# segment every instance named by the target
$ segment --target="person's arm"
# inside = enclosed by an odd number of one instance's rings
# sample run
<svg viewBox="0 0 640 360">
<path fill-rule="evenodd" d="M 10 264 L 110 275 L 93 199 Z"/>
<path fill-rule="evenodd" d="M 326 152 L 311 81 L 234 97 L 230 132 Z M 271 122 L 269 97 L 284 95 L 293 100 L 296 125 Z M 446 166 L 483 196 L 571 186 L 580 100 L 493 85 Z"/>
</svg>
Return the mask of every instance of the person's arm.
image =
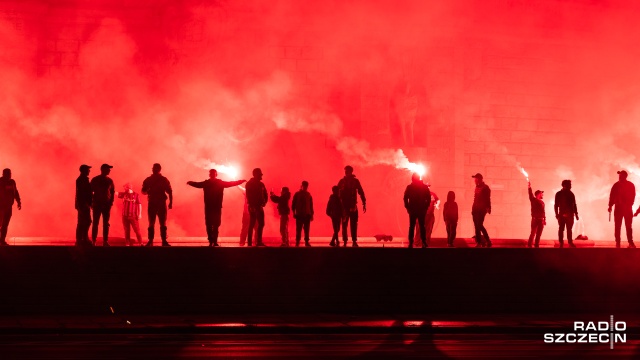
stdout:
<svg viewBox="0 0 640 360">
<path fill-rule="evenodd" d="M 409 191 L 410 187 L 408 186 L 407 186 L 404 193 L 403 198 L 404 205 L 405 209 L 409 210 Z"/>
<path fill-rule="evenodd" d="M 326 211 L 326 215 L 328 216 L 332 216 L 330 209 L 331 209 L 332 201 L 333 197 L 331 195 L 327 203 Z"/>
<path fill-rule="evenodd" d="M 295 219 L 296 213 L 297 204 L 298 198 L 298 192 L 296 192 L 293 197 L 292 201 L 291 210 L 294 217 Z"/>
<path fill-rule="evenodd" d="M 268 200 L 268 194 L 266 188 L 266 187 L 263 183 L 262 188 L 262 205 L 263 207 L 267 204 Z"/>
<path fill-rule="evenodd" d="M 148 195 L 149 188 L 148 179 L 145 179 L 143 182 L 141 191 L 143 195 Z"/>
<path fill-rule="evenodd" d="M 559 216 L 559 204 L 560 192 L 557 192 L 555 196 L 554 205 L 554 209 L 555 217 L 558 218 Z"/>
<path fill-rule="evenodd" d="M 112 180 L 110 182 L 110 187 L 109 191 L 110 195 L 110 206 L 114 206 L 113 205 L 115 198 L 115 186 Z"/>
<path fill-rule="evenodd" d="M 577 204 L 575 199 L 575 195 L 572 193 L 571 192 L 573 205 L 574 213 L 577 221 L 578 220 L 579 220 L 578 210 L 577 208 Z"/>
<path fill-rule="evenodd" d="M 313 199 L 311 195 L 309 195 L 310 206 L 311 212 L 311 219 L 312 221 L 314 216 Z"/>
<path fill-rule="evenodd" d="M 488 207 L 487 209 L 487 213 L 490 214 L 491 214 L 491 208 L 492 210 L 491 203 L 491 191 L 489 187 L 487 186 L 486 185 L 487 203 Z"/>
<path fill-rule="evenodd" d="M 168 179 L 166 181 L 166 187 L 165 191 L 168 195 L 169 199 L 169 202 L 168 209 L 172 209 L 173 201 L 173 197 L 172 188 Z"/>
<path fill-rule="evenodd" d="M 360 181 L 356 179 L 357 181 L 357 191 L 360 196 L 363 206 L 363 213 L 366 213 L 366 198 L 362 187 Z"/>
<path fill-rule="evenodd" d="M 631 205 L 633 205 L 635 201 L 636 193 L 635 186 L 632 182 L 631 184 L 632 192 Z"/>
<path fill-rule="evenodd" d="M 427 193 L 425 201 L 426 203 L 426 209 L 428 209 L 431 203 L 431 193 L 427 186 Z"/>
<path fill-rule="evenodd" d="M 14 192 L 15 190 L 14 196 L 17 203 L 17 206 L 18 210 L 21 210 L 22 206 L 21 205 L 21 201 L 19 193 L 15 181 L 14 182 Z"/>
<path fill-rule="evenodd" d="M 270 197 L 270 198 L 272 202 L 277 203 L 279 204 L 281 197 L 272 193 Z"/>
<path fill-rule="evenodd" d="M 618 183 L 615 183 L 612 187 L 610 193 L 609 201 L 608 206 L 608 212 L 611 212 L 614 204 L 617 193 L 617 187 Z"/>
<path fill-rule="evenodd" d="M 200 189 L 204 188 L 205 182 L 206 181 L 197 182 L 193 181 L 189 181 L 188 180 L 187 185 L 191 186 L 195 188 L 200 188 Z"/>
<path fill-rule="evenodd" d="M 528 186 L 528 190 L 529 198 L 531 202 L 534 202 L 536 199 L 533 194 L 532 187 L 531 189 L 531 184 L 529 181 Z"/>
<path fill-rule="evenodd" d="M 243 184 L 247 180 L 237 180 L 235 181 L 222 181 L 223 188 L 228 188 L 236 186 Z"/>
</svg>

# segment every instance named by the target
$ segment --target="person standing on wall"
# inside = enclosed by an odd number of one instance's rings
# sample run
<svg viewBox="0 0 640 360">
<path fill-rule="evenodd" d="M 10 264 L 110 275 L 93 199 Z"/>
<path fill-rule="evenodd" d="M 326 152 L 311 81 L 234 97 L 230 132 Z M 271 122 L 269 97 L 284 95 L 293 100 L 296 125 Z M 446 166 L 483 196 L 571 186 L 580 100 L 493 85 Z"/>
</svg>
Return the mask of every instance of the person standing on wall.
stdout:
<svg viewBox="0 0 640 360">
<path fill-rule="evenodd" d="M 296 247 L 299 246 L 302 234 L 301 234 L 304 228 L 304 239 L 306 247 L 310 247 L 309 239 L 310 224 L 313 219 L 314 213 L 312 196 L 308 191 L 309 182 L 303 180 L 300 190 L 295 193 L 292 202 L 292 208 L 294 217 L 296 220 Z"/>
<path fill-rule="evenodd" d="M 125 242 L 125 246 L 133 246 L 130 235 L 131 228 L 132 228 L 136 237 L 137 243 L 138 246 L 142 246 L 142 237 L 140 229 L 139 220 L 141 219 L 142 209 L 142 205 L 138 193 L 134 191 L 132 186 L 129 182 L 124 185 L 124 192 L 116 192 L 118 198 L 123 199 L 122 220 L 124 228 Z"/>
<path fill-rule="evenodd" d="M 21 210 L 21 201 L 19 193 L 17 189 L 16 183 L 12 176 L 10 169 L 4 169 L 0 178 L 0 246 L 7 246 L 6 238 L 9 224 L 11 219 L 14 202 L 17 202 L 17 206 L 18 210 Z"/>
<path fill-rule="evenodd" d="M 260 168 L 256 168 L 252 171 L 253 177 L 246 183 L 246 194 L 250 217 L 247 241 L 250 248 L 252 245 L 252 240 L 254 233 L 254 228 L 257 224 L 257 229 L 255 233 L 256 241 L 256 246 L 265 246 L 262 237 L 265 224 L 265 218 L 264 207 L 268 201 L 268 194 L 264 183 L 262 182 L 263 174 Z"/>
<path fill-rule="evenodd" d="M 333 186 L 332 189 L 332 194 L 331 194 L 327 204 L 326 214 L 331 218 L 333 231 L 332 239 L 329 246 L 335 247 L 340 247 L 339 233 L 341 225 L 342 215 L 342 206 L 340 200 L 339 194 L 339 190 L 338 186 Z"/>
<path fill-rule="evenodd" d="M 357 240 L 357 232 L 359 213 L 358 215 L 357 198 L 358 194 L 362 202 L 363 213 L 366 213 L 366 200 L 364 192 L 360 182 L 353 173 L 354 169 L 348 165 L 344 168 L 345 172 L 345 176 L 340 180 L 338 184 L 341 203 L 343 207 L 342 226 L 342 235 L 345 248 L 348 242 L 347 231 L 350 221 L 351 225 L 351 235 L 353 244 L 352 247 L 358 247 Z"/>
<path fill-rule="evenodd" d="M 424 184 L 420 177 L 417 173 L 412 173 L 412 182 L 406 187 L 403 198 L 404 206 L 409 215 L 409 232 L 408 237 L 409 243 L 408 247 L 413 249 L 414 237 L 414 231 L 417 221 L 419 228 L 420 236 L 422 243 L 422 247 L 425 248 L 428 246 L 426 239 L 426 229 L 425 224 L 427 209 L 429 208 L 431 200 L 431 194 L 428 186 Z"/>
<path fill-rule="evenodd" d="M 115 197 L 115 188 L 112 179 L 108 176 L 110 173 L 113 166 L 104 163 L 101 167 L 101 174 L 94 177 L 91 181 L 91 186 L 93 193 L 93 216 L 92 237 L 92 241 L 94 245 L 96 244 L 98 229 L 101 216 L 103 220 L 103 246 L 109 246 L 108 240 L 110 213 Z"/>
<path fill-rule="evenodd" d="M 538 248 L 541 236 L 543 229 L 546 224 L 545 204 L 543 200 L 544 192 L 540 190 L 536 190 L 533 194 L 530 181 L 528 184 L 528 192 L 529 198 L 531 205 L 531 214 L 532 218 L 531 223 L 531 230 L 527 245 L 530 249 L 532 246 L 535 237 L 535 248 Z"/>
<path fill-rule="evenodd" d="M 170 246 L 167 240 L 167 229 L 166 222 L 168 209 L 172 209 L 173 201 L 172 189 L 169 180 L 161 174 L 162 165 L 155 163 L 152 168 L 152 175 L 143 180 L 142 191 L 143 195 L 148 195 L 148 222 L 149 220 L 148 237 L 149 240 L 145 246 L 153 246 L 156 216 L 159 222 L 162 246 Z M 166 203 L 167 197 L 169 200 L 168 208 Z"/>
<path fill-rule="evenodd" d="M 577 206 L 575 196 L 571 190 L 571 180 L 563 180 L 561 184 L 562 185 L 562 189 L 556 193 L 555 197 L 554 210 L 557 221 L 558 219 L 559 227 L 558 236 L 560 249 L 564 247 L 564 243 L 563 239 L 565 226 L 567 231 L 567 238 L 569 247 L 576 248 L 575 244 L 573 243 L 572 232 L 574 221 L 574 215 L 576 220 L 579 220 Z"/>
<path fill-rule="evenodd" d="M 224 191 L 224 189 L 240 185 L 247 180 L 227 181 L 223 181 L 217 178 L 218 173 L 216 169 L 211 169 L 209 172 L 209 179 L 200 182 L 188 181 L 186 184 L 195 188 L 203 189 L 204 194 L 205 212 L 205 223 L 207 235 L 210 247 L 215 247 L 219 246 L 218 242 L 219 228 L 221 224 L 221 215 Z"/>
<path fill-rule="evenodd" d="M 84 164 L 79 167 L 80 174 L 76 181 L 75 204 L 75 208 L 78 213 L 76 232 L 76 246 L 93 246 L 93 243 L 89 239 L 89 234 L 88 234 L 91 224 L 91 210 L 93 194 L 89 178 L 91 166 L 90 166 Z"/>
<path fill-rule="evenodd" d="M 484 221 L 487 214 L 491 214 L 491 191 L 488 185 L 484 183 L 482 174 L 478 173 L 472 176 L 475 182 L 474 199 L 472 209 L 472 215 L 475 231 L 475 235 L 476 247 L 485 247 L 490 248 L 492 245 L 489 235 L 484 225 Z"/>
<path fill-rule="evenodd" d="M 447 236 L 447 247 L 454 247 L 454 241 L 456 237 L 457 226 L 459 214 L 458 211 L 458 205 L 455 200 L 455 192 L 449 191 L 447 195 L 447 200 L 444 205 L 443 210 L 443 218 L 446 226 Z"/>
<path fill-rule="evenodd" d="M 277 204 L 278 212 L 280 216 L 280 233 L 282 242 L 281 247 L 289 247 L 289 236 L 288 229 L 289 219 L 289 215 L 291 211 L 289 204 L 289 200 L 291 199 L 291 194 L 288 187 L 282 187 L 281 195 L 279 196 L 272 192 L 270 194 L 270 200 Z"/>
<path fill-rule="evenodd" d="M 614 224 L 615 228 L 614 233 L 616 245 L 616 248 L 620 248 L 621 244 L 621 229 L 623 220 L 624 220 L 629 248 L 635 248 L 632 229 L 633 212 L 632 208 L 635 200 L 636 192 L 634 184 L 627 180 L 629 174 L 624 170 L 616 172 L 619 176 L 619 181 L 614 184 L 611 189 L 608 207 L 608 212 L 612 213 L 612 208 L 615 204 L 614 217 Z"/>
</svg>

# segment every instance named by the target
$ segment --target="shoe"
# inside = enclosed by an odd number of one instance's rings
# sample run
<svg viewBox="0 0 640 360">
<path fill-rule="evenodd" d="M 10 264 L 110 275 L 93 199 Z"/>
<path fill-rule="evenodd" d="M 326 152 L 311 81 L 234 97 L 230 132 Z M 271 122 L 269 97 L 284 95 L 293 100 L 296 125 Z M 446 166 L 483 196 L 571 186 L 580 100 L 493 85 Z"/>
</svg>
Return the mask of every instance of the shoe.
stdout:
<svg viewBox="0 0 640 360">
<path fill-rule="evenodd" d="M 475 247 L 478 248 L 484 247 L 483 246 L 483 245 L 479 243 L 476 243 Z"/>
<path fill-rule="evenodd" d="M 283 243 L 279 246 L 282 247 L 288 247 L 288 244 L 284 243 Z"/>
<path fill-rule="evenodd" d="M 103 247 L 108 247 L 111 245 L 107 242 L 109 241 L 103 241 Z"/>
<path fill-rule="evenodd" d="M 616 242 L 616 243 L 615 247 L 618 248 L 622 247 L 621 246 L 620 242 Z"/>
<path fill-rule="evenodd" d="M 359 247 L 358 243 L 354 241 L 352 245 L 352 247 Z"/>
<path fill-rule="evenodd" d="M 628 246 L 628 248 L 636 248 L 635 244 L 632 242 L 630 242 Z"/>
<path fill-rule="evenodd" d="M 260 242 L 259 244 L 258 242 L 256 246 L 259 247 L 266 247 L 266 245 L 264 243 Z"/>
<path fill-rule="evenodd" d="M 311 247 L 310 243 L 308 241 L 306 242 L 305 243 L 305 247 Z"/>
<path fill-rule="evenodd" d="M 9 246 L 9 244 L 5 241 L 4 240 L 0 242 L 0 246 Z"/>
<path fill-rule="evenodd" d="M 153 245 L 153 240 L 149 240 L 146 244 L 145 246 L 148 247 L 152 247 Z"/>
<path fill-rule="evenodd" d="M 162 247 L 170 247 L 171 245 L 167 242 L 166 241 L 162 243 Z"/>
<path fill-rule="evenodd" d="M 449 244 L 448 242 L 447 247 L 452 248 L 454 247 L 454 245 L 450 243 Z"/>
<path fill-rule="evenodd" d="M 213 242 L 213 247 L 220 247 L 220 246 L 216 241 L 214 244 Z"/>
<path fill-rule="evenodd" d="M 348 242 L 346 241 L 342 242 L 345 244 L 342 246 L 346 248 L 348 244 Z"/>
<path fill-rule="evenodd" d="M 429 246 L 425 243 L 423 243 L 422 246 L 422 248 L 426 248 Z"/>
<path fill-rule="evenodd" d="M 487 242 L 485 246 L 485 247 L 490 248 L 492 247 L 492 243 L 491 242 Z"/>
<path fill-rule="evenodd" d="M 335 241 L 332 240 L 329 245 L 332 247 L 336 246 Z"/>
<path fill-rule="evenodd" d="M 560 243 L 559 246 L 559 248 L 564 248 L 564 244 L 562 243 Z"/>
<path fill-rule="evenodd" d="M 527 244 L 527 248 L 532 248 L 532 244 Z"/>
<path fill-rule="evenodd" d="M 409 243 L 408 248 L 413 248 L 413 243 Z"/>
<path fill-rule="evenodd" d="M 576 248 L 576 245 L 573 243 L 569 243 L 569 247 L 572 248 Z"/>
</svg>

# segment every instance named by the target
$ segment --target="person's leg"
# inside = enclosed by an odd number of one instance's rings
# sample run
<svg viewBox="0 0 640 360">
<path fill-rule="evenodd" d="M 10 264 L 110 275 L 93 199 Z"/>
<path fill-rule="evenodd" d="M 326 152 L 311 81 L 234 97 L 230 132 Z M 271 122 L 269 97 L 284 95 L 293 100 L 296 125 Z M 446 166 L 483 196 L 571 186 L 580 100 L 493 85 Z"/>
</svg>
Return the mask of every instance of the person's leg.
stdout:
<svg viewBox="0 0 640 360">
<path fill-rule="evenodd" d="M 457 221 L 455 222 L 451 222 L 451 243 L 452 247 L 453 247 L 457 234 Z"/>
<path fill-rule="evenodd" d="M 451 223 L 449 222 L 445 222 L 445 227 L 447 235 L 447 244 L 450 248 L 451 244 Z"/>
<path fill-rule="evenodd" d="M 248 212 L 243 212 L 241 224 L 240 242 L 239 244 L 240 246 L 244 246 L 246 242 L 249 231 L 249 222 L 250 216 Z"/>
<path fill-rule="evenodd" d="M 335 245 L 339 247 L 339 235 L 341 224 L 342 219 L 343 218 L 334 216 L 330 219 L 332 220 L 333 232 L 332 243 L 334 239 L 335 241 Z"/>
<path fill-rule="evenodd" d="M 132 243 L 130 237 L 130 228 L 131 224 L 130 219 L 126 216 L 122 216 L 122 221 L 124 230 L 125 242 L 125 246 L 132 246 Z"/>
<path fill-rule="evenodd" d="M 287 233 L 286 235 L 287 228 L 287 224 L 288 216 L 286 215 L 281 215 L 280 218 L 280 228 L 281 242 L 281 246 L 286 246 L 287 240 Z"/>
<path fill-rule="evenodd" d="M 573 215 L 570 217 L 566 218 L 566 222 L 567 236 L 567 240 L 570 247 L 575 247 L 574 242 L 573 244 L 572 230 L 574 223 L 574 217 Z"/>
<path fill-rule="evenodd" d="M 265 209 L 261 208 L 257 210 L 257 217 L 258 227 L 256 235 L 257 245 L 264 246 L 263 239 L 263 231 L 265 224 L 265 215 L 264 210 Z"/>
<path fill-rule="evenodd" d="M 544 226 L 544 222 L 542 219 L 538 219 L 537 230 L 535 240 L 535 247 L 538 248 L 539 246 L 541 235 L 543 231 Z"/>
<path fill-rule="evenodd" d="M 476 247 L 481 247 L 483 242 L 482 240 L 481 227 L 482 226 L 480 213 L 476 212 L 472 212 L 472 217 L 474 226 Z"/>
<path fill-rule="evenodd" d="M 148 220 L 149 224 L 148 231 L 148 242 L 145 246 L 152 246 L 153 244 L 156 218 L 158 214 L 158 205 L 153 203 L 149 203 L 148 208 Z"/>
<path fill-rule="evenodd" d="M 342 236 L 344 244 L 345 247 L 348 241 L 348 235 L 347 237 L 348 231 L 347 229 L 349 224 L 349 219 L 350 219 L 348 210 L 343 210 L 342 223 Z"/>
<path fill-rule="evenodd" d="M 212 246 L 214 238 L 213 233 L 213 222 L 214 224 L 213 218 L 213 214 L 212 212 L 205 209 L 205 225 L 208 243 L 209 241 L 209 246 Z"/>
<path fill-rule="evenodd" d="M 296 228 L 296 242 L 295 246 L 298 247 L 300 244 L 302 233 L 303 221 L 300 215 L 296 215 L 298 216 L 295 216 Z"/>
<path fill-rule="evenodd" d="M 168 235 L 167 232 L 166 219 L 167 221 L 167 213 L 168 211 L 166 203 L 162 203 L 159 207 L 158 212 L 158 221 L 160 225 L 160 231 L 162 242 L 162 246 L 170 246 L 167 240 Z"/>
<path fill-rule="evenodd" d="M 111 206 L 105 206 L 102 208 L 103 226 L 103 243 L 106 247 L 108 245 L 108 241 L 110 222 L 109 224 L 110 218 Z"/>
<path fill-rule="evenodd" d="M 564 216 L 560 215 L 558 218 L 558 222 L 559 226 L 558 233 L 559 247 L 562 248 L 564 244 L 564 230 L 566 226 L 566 224 Z"/>
<path fill-rule="evenodd" d="M 424 248 L 428 246 L 427 235 L 427 227 L 425 221 L 426 223 L 426 214 L 419 214 L 417 219 L 420 230 L 420 236 L 423 249 Z"/>
<path fill-rule="evenodd" d="M 426 243 L 430 245 L 432 233 L 435 222 L 435 215 L 432 213 L 428 213 L 430 214 L 426 214 L 425 224 L 426 230 Z"/>
<path fill-rule="evenodd" d="M 254 227 L 256 226 L 257 220 L 257 212 L 255 211 L 251 211 L 249 215 L 249 222 L 247 239 L 247 243 L 250 248 L 252 245 L 252 241 L 254 233 Z"/>
<path fill-rule="evenodd" d="M 76 244 L 77 246 L 82 245 L 83 238 L 82 235 L 82 224 L 83 218 L 82 220 L 81 210 L 77 210 L 77 217 L 76 236 Z"/>
<path fill-rule="evenodd" d="M 484 246 L 489 247 L 493 246 L 492 245 L 489 235 L 485 227 L 484 228 L 484 223 L 486 215 L 487 214 L 483 212 L 481 215 L 480 229 L 483 236 L 484 242 Z"/>
<path fill-rule="evenodd" d="M 100 205 L 94 205 L 93 210 L 92 208 L 93 216 L 93 224 L 91 230 L 91 239 L 94 245 L 96 243 L 97 239 L 98 229 L 100 221 L 101 211 Z"/>
<path fill-rule="evenodd" d="M 220 210 L 214 211 L 212 215 L 212 222 L 211 226 L 212 238 L 213 246 L 218 246 L 219 228 L 221 224 L 221 208 Z"/>
<path fill-rule="evenodd" d="M 142 244 L 142 238 L 140 229 L 139 220 L 136 218 L 130 218 L 129 221 L 134 232 L 136 236 L 138 246 Z"/>
<path fill-rule="evenodd" d="M 527 247 L 531 248 L 533 245 L 534 238 L 537 231 L 537 222 L 535 218 L 532 218 L 531 222 L 530 226 L 531 225 L 530 235 L 528 239 Z"/>
<path fill-rule="evenodd" d="M 1 211 L 0 212 L 0 243 L 6 243 L 6 238 L 8 230 L 8 228 L 12 215 L 12 208 L 10 207 Z"/>
<path fill-rule="evenodd" d="M 305 216 L 304 219 L 303 226 L 304 234 L 305 246 L 310 246 L 310 242 L 309 244 L 310 239 L 309 232 L 310 234 L 310 229 L 311 217 L 309 216 Z"/>
<path fill-rule="evenodd" d="M 620 247 L 621 237 L 621 228 L 623 220 L 623 215 L 622 211 L 618 210 L 617 205 L 614 212 L 614 235 L 616 246 L 616 247 Z"/>
<path fill-rule="evenodd" d="M 413 248 L 415 231 L 418 215 L 409 213 L 409 222 L 410 220 L 409 228 L 408 239 L 409 245 L 408 243 L 408 248 Z"/>
<path fill-rule="evenodd" d="M 351 228 L 351 235 L 354 248 L 358 246 L 357 241 L 357 235 L 359 212 L 356 210 L 352 212 L 351 212 L 350 216 Z"/>
</svg>

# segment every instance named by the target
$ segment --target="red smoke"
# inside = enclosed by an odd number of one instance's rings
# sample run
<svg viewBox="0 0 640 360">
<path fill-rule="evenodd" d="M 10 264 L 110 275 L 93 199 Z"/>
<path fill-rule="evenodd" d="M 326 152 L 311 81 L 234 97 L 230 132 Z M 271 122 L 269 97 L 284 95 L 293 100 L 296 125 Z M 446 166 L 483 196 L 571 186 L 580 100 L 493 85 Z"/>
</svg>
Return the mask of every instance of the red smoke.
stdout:
<svg viewBox="0 0 640 360">
<path fill-rule="evenodd" d="M 249 178 L 252 167 L 262 167 L 267 187 L 278 191 L 284 185 L 296 190 L 302 180 L 308 180 L 320 215 L 347 162 L 353 164 L 368 196 L 368 213 L 361 217 L 361 236 L 383 233 L 405 236 L 406 220 L 400 196 L 411 175 L 395 167 L 399 161 L 425 162 L 432 189 L 441 196 L 455 189 L 462 214 L 459 236 L 470 236 L 471 175 L 480 171 L 493 189 L 494 212 L 486 222 L 492 236 L 523 238 L 528 234 L 529 207 L 525 183 L 516 165 L 526 167 L 534 188 L 546 190 L 547 214 L 551 218 L 553 193 L 564 178 L 572 178 L 580 213 L 590 238 L 610 238 L 612 230 L 606 220 L 606 198 L 619 168 L 640 172 L 636 159 L 639 136 L 637 91 L 640 81 L 637 19 L 640 9 L 633 1 L 526 1 L 522 0 L 386 1 L 137 1 L 61 1 L 3 1 L 0 5 L 0 81 L 4 90 L 0 102 L 0 167 L 11 167 L 25 204 L 23 210 L 14 214 L 9 236 L 73 236 L 75 224 L 73 204 L 74 181 L 83 162 L 94 166 L 92 177 L 104 161 L 115 166 L 111 174 L 118 188 L 130 181 L 137 192 L 156 161 L 174 186 L 175 204 L 169 215 L 169 235 L 204 236 L 201 192 L 185 186 L 187 180 L 205 180 L 207 163 L 240 165 L 241 178 Z M 241 191 L 226 190 L 221 236 L 238 235 L 243 202 Z M 330 225 L 325 216 L 316 216 L 311 235 L 329 235 Z M 267 219 L 266 235 L 278 236 L 275 216 Z M 112 216 L 113 235 L 122 234 L 118 216 Z M 551 221 L 542 236 L 554 239 L 556 227 Z M 438 216 L 435 236 L 444 236 L 444 229 Z M 639 185 L 636 174 L 629 177 Z"/>
</svg>

